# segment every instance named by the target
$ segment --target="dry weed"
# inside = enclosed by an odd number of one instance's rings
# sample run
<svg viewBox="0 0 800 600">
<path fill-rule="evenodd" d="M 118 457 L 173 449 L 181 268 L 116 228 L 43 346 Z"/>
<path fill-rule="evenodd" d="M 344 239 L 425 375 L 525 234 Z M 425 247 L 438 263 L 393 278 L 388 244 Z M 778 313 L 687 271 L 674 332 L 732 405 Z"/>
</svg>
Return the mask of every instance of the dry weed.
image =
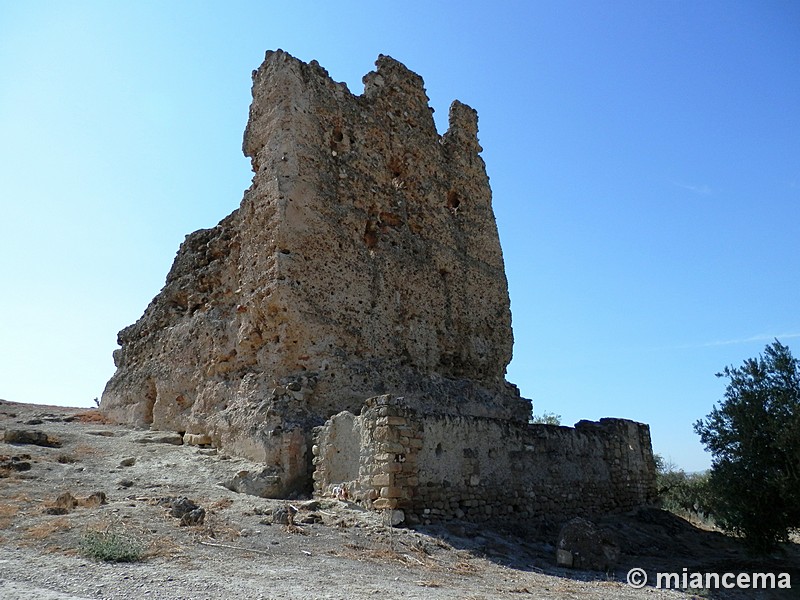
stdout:
<svg viewBox="0 0 800 600">
<path fill-rule="evenodd" d="M 151 541 L 145 554 L 146 558 L 158 557 L 171 558 L 180 558 L 186 555 L 184 547 L 170 537 L 164 536 L 160 536 Z"/>
<path fill-rule="evenodd" d="M 229 507 L 234 503 L 232 499 L 228 498 L 223 498 L 210 505 L 210 509 L 221 510 L 225 509 Z"/>
<path fill-rule="evenodd" d="M 76 414 L 75 419 L 80 422 L 84 423 L 107 424 L 113 424 L 113 421 L 109 420 L 103 413 L 96 409 L 92 409 Z"/>
<path fill-rule="evenodd" d="M 58 531 L 63 531 L 71 529 L 71 524 L 69 520 L 65 518 L 60 518 L 58 519 L 48 520 L 33 526 L 27 529 L 24 535 L 24 539 L 31 541 L 37 541 L 45 539 L 49 537 Z"/>
<path fill-rule="evenodd" d="M 20 507 L 16 505 L 8 504 L 0 504 L 0 529 L 5 529 L 13 522 L 13 518 L 19 513 Z"/>
<path fill-rule="evenodd" d="M 465 561 L 460 561 L 448 569 L 452 572 L 461 575 L 469 575 L 476 574 L 479 570 L 478 566 Z"/>
</svg>

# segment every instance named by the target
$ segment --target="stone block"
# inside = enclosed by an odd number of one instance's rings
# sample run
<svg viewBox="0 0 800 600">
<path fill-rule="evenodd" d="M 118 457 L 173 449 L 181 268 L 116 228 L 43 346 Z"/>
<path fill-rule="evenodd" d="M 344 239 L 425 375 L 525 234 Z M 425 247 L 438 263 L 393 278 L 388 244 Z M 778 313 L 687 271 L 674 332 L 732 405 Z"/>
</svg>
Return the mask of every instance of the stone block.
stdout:
<svg viewBox="0 0 800 600">
<path fill-rule="evenodd" d="M 391 474 L 387 473 L 372 476 L 371 481 L 372 486 L 380 487 L 391 486 L 393 483 L 393 478 Z"/>
<path fill-rule="evenodd" d="M 380 493 L 381 498 L 400 498 L 404 496 L 404 492 L 403 488 L 386 486 L 381 488 Z"/>
</svg>

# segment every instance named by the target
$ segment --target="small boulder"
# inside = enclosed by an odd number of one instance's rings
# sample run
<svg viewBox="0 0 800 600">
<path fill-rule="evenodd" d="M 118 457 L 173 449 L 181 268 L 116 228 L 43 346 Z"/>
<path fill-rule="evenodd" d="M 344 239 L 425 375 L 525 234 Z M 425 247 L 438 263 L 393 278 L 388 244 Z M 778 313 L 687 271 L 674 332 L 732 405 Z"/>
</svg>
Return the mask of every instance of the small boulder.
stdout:
<svg viewBox="0 0 800 600">
<path fill-rule="evenodd" d="M 291 505 L 285 505 L 274 510 L 272 514 L 272 524 L 293 525 L 294 523 L 294 515 L 296 514 L 296 510 Z"/>
<path fill-rule="evenodd" d="M 141 438 L 134 440 L 138 443 L 160 443 L 176 445 L 183 445 L 183 436 L 176 432 L 154 432 L 148 434 Z"/>
<path fill-rule="evenodd" d="M 180 522 L 180 526 L 194 526 L 203 525 L 206 512 L 202 507 L 198 507 L 185 514 L 181 517 Z"/>
<path fill-rule="evenodd" d="M 190 512 L 199 508 L 199 506 L 191 500 L 186 497 L 182 497 L 172 501 L 170 505 L 170 515 L 176 518 L 181 518 L 186 514 L 190 513 Z"/>
<path fill-rule="evenodd" d="M 616 543 L 602 530 L 589 520 L 581 518 L 574 518 L 565 524 L 561 529 L 556 549 L 556 559 L 558 566 L 587 570 L 608 571 L 615 567 L 619 558 L 620 550 Z"/>
<path fill-rule="evenodd" d="M 35 445 L 45 447 L 61 447 L 60 441 L 56 438 L 48 435 L 45 432 L 34 430 L 10 429 L 5 431 L 4 436 L 4 441 L 9 444 L 20 444 Z"/>
<path fill-rule="evenodd" d="M 280 471 L 273 467 L 268 467 L 257 473 L 246 471 L 240 471 L 231 479 L 223 482 L 224 487 L 232 491 L 256 496 L 266 498 L 276 498 L 285 497 L 282 479 L 280 475 Z"/>
</svg>

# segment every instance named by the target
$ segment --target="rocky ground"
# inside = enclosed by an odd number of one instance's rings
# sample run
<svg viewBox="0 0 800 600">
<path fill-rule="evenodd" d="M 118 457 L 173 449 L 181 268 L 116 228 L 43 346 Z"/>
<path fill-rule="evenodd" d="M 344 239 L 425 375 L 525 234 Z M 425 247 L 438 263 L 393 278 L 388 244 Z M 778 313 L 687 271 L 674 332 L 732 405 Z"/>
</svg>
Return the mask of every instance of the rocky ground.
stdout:
<svg viewBox="0 0 800 600">
<path fill-rule="evenodd" d="M 96 411 L 4 402 L 0 403 L 0 489 L 0 599 L 37 598 L 44 600 L 109 599 L 257 599 L 261 598 L 346 599 L 373 598 L 452 599 L 687 598 L 781 598 L 797 596 L 797 590 L 730 592 L 707 590 L 665 591 L 649 586 L 639 590 L 625 584 L 626 573 L 633 566 L 643 567 L 652 576 L 657 571 L 790 572 L 796 588 L 800 587 L 800 552 L 794 543 L 775 556 L 757 561 L 748 558 L 736 541 L 714 532 L 701 530 L 670 514 L 650 509 L 599 523 L 613 534 L 623 553 L 618 568 L 609 573 L 563 569 L 555 566 L 555 532 L 546 525 L 525 536 L 460 522 L 415 529 L 390 528 L 382 516 L 337 499 L 270 500 L 233 492 L 222 485 L 243 471 L 258 471 L 260 466 L 204 448 L 177 444 L 179 436 L 106 424 Z M 126 563 L 104 562 L 85 555 L 92 534 L 138 545 L 142 560 Z"/>
</svg>

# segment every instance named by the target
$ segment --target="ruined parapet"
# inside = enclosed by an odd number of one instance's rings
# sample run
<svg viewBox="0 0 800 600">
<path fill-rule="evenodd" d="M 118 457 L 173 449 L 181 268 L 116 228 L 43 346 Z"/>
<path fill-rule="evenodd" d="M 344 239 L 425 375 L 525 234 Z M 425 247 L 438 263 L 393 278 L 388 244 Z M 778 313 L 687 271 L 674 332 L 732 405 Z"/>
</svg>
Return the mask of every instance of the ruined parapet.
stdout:
<svg viewBox="0 0 800 600">
<path fill-rule="evenodd" d="M 374 510 L 402 510 L 409 523 L 426 523 L 457 518 L 473 521 L 513 522 L 518 525 L 543 517 L 564 518 L 622 513 L 656 501 L 655 472 L 648 426 L 625 419 L 603 419 L 598 422 L 581 421 L 574 428 L 477 417 L 446 415 L 423 415 L 407 407 L 403 400 L 384 396 L 369 400 L 359 416 L 341 412 L 315 431 L 315 494 L 329 497 L 334 489 L 344 490 L 350 499 Z"/>
<path fill-rule="evenodd" d="M 480 416 L 524 422 L 531 406 L 504 377 L 513 344 L 507 284 L 485 167 L 479 153 L 476 111 L 456 101 L 451 107 L 448 132 L 438 135 L 421 78 L 390 57 L 379 56 L 376 70 L 364 77 L 364 93 L 357 97 L 314 62 L 307 64 L 277 50 L 253 74 L 253 98 L 243 146 L 255 174 L 239 208 L 215 227 L 190 234 L 180 248 L 165 285 L 136 323 L 120 331 L 114 357 L 117 370 L 103 393 L 101 407 L 111 418 L 141 426 L 209 436 L 214 445 L 276 468 L 286 491 L 307 485 L 309 458 L 305 450 L 309 430 L 343 409 L 358 412 L 365 398 L 384 393 L 404 396 L 408 405 L 427 413 Z"/>
</svg>

